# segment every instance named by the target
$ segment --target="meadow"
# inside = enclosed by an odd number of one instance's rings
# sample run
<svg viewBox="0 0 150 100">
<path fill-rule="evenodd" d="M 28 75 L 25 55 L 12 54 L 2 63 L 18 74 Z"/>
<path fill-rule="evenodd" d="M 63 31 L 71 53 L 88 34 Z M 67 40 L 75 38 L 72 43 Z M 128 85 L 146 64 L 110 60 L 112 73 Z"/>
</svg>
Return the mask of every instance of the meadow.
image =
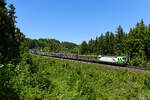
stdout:
<svg viewBox="0 0 150 100">
<path fill-rule="evenodd" d="M 148 73 L 139 72 L 126 70 L 116 69 L 114 69 L 98 66 L 90 64 L 86 64 L 75 62 L 50 58 L 46 57 L 42 57 L 33 55 L 30 55 L 30 56 L 21 61 L 21 63 L 17 65 L 13 74 L 9 82 L 15 90 L 18 95 L 19 100 L 20 99 L 31 100 L 138 100 L 146 100 L 150 99 L 150 74 Z"/>
</svg>

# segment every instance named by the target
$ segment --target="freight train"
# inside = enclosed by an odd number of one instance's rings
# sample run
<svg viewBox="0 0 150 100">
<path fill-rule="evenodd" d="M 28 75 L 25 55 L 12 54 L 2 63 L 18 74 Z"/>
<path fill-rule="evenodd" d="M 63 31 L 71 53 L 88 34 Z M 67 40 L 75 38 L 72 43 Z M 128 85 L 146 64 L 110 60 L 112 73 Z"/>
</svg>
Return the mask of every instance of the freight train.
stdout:
<svg viewBox="0 0 150 100">
<path fill-rule="evenodd" d="M 104 63 L 110 64 L 123 65 L 127 65 L 127 61 L 128 61 L 126 57 L 124 56 L 111 56 L 97 55 L 84 55 L 72 54 L 68 54 L 54 53 L 40 52 L 30 52 L 33 54 L 44 56 L 54 57 L 58 58 L 69 59 L 74 60 L 87 61 L 91 62 Z"/>
</svg>

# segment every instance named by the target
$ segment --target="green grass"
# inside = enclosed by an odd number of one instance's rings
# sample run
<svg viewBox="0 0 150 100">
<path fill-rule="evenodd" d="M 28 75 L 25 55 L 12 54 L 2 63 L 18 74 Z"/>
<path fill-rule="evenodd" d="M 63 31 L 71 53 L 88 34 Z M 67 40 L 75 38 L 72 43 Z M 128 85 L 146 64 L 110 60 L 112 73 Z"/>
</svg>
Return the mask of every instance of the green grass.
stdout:
<svg viewBox="0 0 150 100">
<path fill-rule="evenodd" d="M 32 65 L 28 64 L 24 65 L 23 69 L 21 69 L 23 64 L 17 67 L 20 72 L 16 71 L 19 73 L 17 77 L 12 79 L 12 83 L 16 84 L 13 87 L 17 90 L 18 88 L 18 94 L 19 92 L 20 99 L 28 99 L 32 100 L 36 99 L 55 100 L 138 100 L 136 99 L 142 100 L 146 100 L 150 99 L 150 74 L 141 72 L 131 71 L 118 69 L 114 69 L 102 67 L 90 64 L 85 64 L 74 62 L 43 57 L 36 56 L 32 56 Z"/>
</svg>

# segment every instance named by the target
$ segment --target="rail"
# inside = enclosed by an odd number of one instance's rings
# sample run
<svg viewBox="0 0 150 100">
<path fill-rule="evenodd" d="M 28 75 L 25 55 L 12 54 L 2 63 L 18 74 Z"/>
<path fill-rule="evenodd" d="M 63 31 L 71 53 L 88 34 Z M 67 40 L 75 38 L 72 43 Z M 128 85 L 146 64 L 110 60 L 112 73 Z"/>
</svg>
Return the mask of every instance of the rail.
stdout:
<svg viewBox="0 0 150 100">
<path fill-rule="evenodd" d="M 81 59 L 75 58 L 77 59 L 73 58 L 67 57 L 69 58 L 61 57 L 62 56 L 58 57 L 52 55 L 48 55 L 44 54 L 46 55 L 42 54 L 35 54 L 33 55 L 44 56 L 54 58 L 66 60 L 68 60 L 76 62 L 85 63 L 98 65 L 111 68 L 118 69 L 122 69 L 131 70 L 143 72 L 148 72 L 149 73 L 150 72 L 150 68 L 146 68 L 135 66 L 127 66 L 126 64 L 126 66 L 113 64 L 108 63 L 110 64 L 103 62 L 101 62 L 94 60 Z"/>
</svg>

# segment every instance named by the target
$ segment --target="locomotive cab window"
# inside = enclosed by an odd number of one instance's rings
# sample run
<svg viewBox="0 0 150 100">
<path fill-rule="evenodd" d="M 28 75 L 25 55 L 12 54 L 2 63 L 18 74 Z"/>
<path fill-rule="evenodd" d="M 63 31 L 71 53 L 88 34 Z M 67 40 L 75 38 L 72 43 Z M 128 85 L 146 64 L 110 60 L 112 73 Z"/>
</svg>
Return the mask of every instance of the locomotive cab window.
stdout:
<svg viewBox="0 0 150 100">
<path fill-rule="evenodd" d="M 125 57 L 121 58 L 125 61 L 126 61 L 126 58 Z"/>
</svg>

